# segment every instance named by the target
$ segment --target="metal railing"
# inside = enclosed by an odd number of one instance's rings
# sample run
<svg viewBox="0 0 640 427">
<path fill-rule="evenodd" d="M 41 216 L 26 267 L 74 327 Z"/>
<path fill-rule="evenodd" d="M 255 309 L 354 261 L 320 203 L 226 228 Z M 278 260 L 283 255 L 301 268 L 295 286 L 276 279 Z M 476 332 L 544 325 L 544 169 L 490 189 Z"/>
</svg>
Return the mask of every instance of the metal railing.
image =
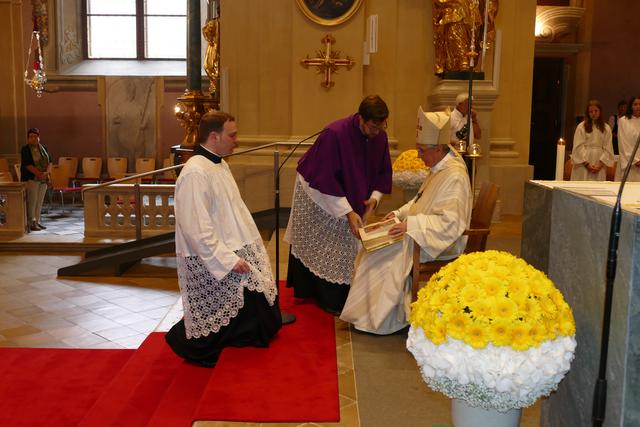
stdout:
<svg viewBox="0 0 640 427">
<path fill-rule="evenodd" d="M 135 207 L 135 237 L 139 241 L 142 237 L 142 202 L 141 197 L 140 182 L 143 178 L 170 171 L 176 171 L 184 166 L 184 164 L 180 164 L 151 171 L 129 175 L 125 177 L 102 183 L 87 185 L 82 188 L 82 197 L 84 201 L 84 192 L 92 191 L 122 183 L 129 183 L 133 180 L 133 195 Z M 310 146 L 314 143 L 286 142 L 274 142 L 232 153 L 222 157 L 225 158 L 241 155 L 272 147 L 277 147 L 273 152 L 274 160 L 274 179 L 278 174 L 280 154 L 278 147 L 282 146 L 291 147 L 287 155 L 291 155 L 299 146 Z"/>
</svg>

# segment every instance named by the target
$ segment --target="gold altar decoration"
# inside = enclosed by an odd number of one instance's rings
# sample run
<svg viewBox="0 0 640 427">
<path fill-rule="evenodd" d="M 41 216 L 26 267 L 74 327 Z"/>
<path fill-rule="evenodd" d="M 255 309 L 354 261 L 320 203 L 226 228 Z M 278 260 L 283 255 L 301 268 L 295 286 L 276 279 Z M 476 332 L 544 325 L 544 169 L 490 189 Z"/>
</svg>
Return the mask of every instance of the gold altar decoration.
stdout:
<svg viewBox="0 0 640 427">
<path fill-rule="evenodd" d="M 433 15 L 435 58 L 435 72 L 438 76 L 448 72 L 458 72 L 473 71 L 479 61 L 474 61 L 475 65 L 470 65 L 469 47 L 473 42 L 472 52 L 486 51 L 495 37 L 495 22 L 498 11 L 499 0 L 433 0 Z"/>
<path fill-rule="evenodd" d="M 328 34 L 321 39 L 321 42 L 325 45 L 325 49 L 316 51 L 316 58 L 310 58 L 307 54 L 306 58 L 300 61 L 301 65 L 306 69 L 310 66 L 317 67 L 316 71 L 319 74 L 324 74 L 324 79 L 321 83 L 321 86 L 328 90 L 336 84 L 331 79 L 332 74 L 338 72 L 338 67 L 345 67 L 348 71 L 356 63 L 348 56 L 344 59 L 339 58 L 340 52 L 331 50 L 331 46 L 336 40 L 332 35 Z"/>
<path fill-rule="evenodd" d="M 296 0 L 298 7 L 308 19 L 318 24 L 326 26 L 334 26 L 347 21 L 356 13 L 364 0 Z"/>
<path fill-rule="evenodd" d="M 39 31 L 37 29 L 32 32 L 27 58 L 27 62 L 25 67 L 24 76 L 25 83 L 36 92 L 37 97 L 41 97 L 44 90 L 47 79 L 44 69 L 44 63 L 42 55 L 42 48 Z M 34 52 L 34 56 L 32 64 L 32 70 L 33 74 L 29 78 L 29 72 L 32 48 Z"/>
<path fill-rule="evenodd" d="M 211 8 L 211 17 L 206 23 L 202 30 L 204 36 L 208 43 L 204 59 L 204 68 L 210 81 L 209 93 L 213 100 L 215 105 L 214 109 L 219 109 L 220 93 L 220 51 L 219 47 L 220 35 L 219 8 L 219 2 L 210 0 L 209 4 Z"/>
<path fill-rule="evenodd" d="M 177 98 L 177 102 L 174 108 L 175 115 L 180 122 L 180 126 L 185 128 L 185 135 L 180 146 L 181 149 L 192 150 L 199 144 L 199 125 L 201 117 L 208 111 L 216 109 L 213 99 L 207 95 L 203 95 L 201 91 L 197 90 L 186 90 L 181 97 Z"/>
</svg>

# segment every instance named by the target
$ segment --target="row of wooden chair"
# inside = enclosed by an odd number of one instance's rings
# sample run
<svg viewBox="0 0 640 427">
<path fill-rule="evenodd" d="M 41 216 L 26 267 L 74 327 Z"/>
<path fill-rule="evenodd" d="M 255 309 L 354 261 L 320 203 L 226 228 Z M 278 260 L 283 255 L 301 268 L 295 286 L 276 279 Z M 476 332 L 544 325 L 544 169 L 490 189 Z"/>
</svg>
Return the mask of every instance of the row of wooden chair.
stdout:
<svg viewBox="0 0 640 427">
<path fill-rule="evenodd" d="M 128 166 L 128 159 L 125 157 L 109 157 L 107 160 L 107 177 L 103 176 L 102 171 L 103 159 L 99 157 L 85 157 L 81 159 L 82 171 L 81 175 L 78 172 L 79 161 L 78 157 L 67 157 L 60 157 L 57 164 L 66 172 L 65 176 L 79 184 L 93 182 L 99 182 L 105 180 L 111 180 L 127 176 Z M 153 171 L 156 167 L 156 163 L 154 158 L 138 158 L 135 162 L 134 174 Z M 7 158 L 0 158 L 0 182 L 10 182 L 14 180 L 11 174 L 9 163 Z M 162 176 L 152 180 L 145 180 L 145 182 L 174 182 L 176 178 L 175 171 L 164 172 Z M 20 164 L 14 164 L 15 178 L 20 182 Z M 163 159 L 163 168 L 171 166 L 173 164 L 170 158 Z"/>
</svg>

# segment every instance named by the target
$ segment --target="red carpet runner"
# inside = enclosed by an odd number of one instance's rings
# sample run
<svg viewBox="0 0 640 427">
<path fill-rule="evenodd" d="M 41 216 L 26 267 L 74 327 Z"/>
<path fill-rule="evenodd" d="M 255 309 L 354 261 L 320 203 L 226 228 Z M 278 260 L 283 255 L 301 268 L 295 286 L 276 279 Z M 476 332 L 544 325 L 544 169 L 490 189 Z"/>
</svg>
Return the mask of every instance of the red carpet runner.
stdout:
<svg viewBox="0 0 640 427">
<path fill-rule="evenodd" d="M 261 422 L 323 422 L 339 420 L 339 409 L 334 324 L 333 318 L 311 304 L 293 304 L 290 290 L 282 288 L 282 308 L 298 316 L 296 323 L 283 327 L 268 349 L 246 348 L 226 348 L 214 369 L 199 368 L 182 362 L 164 343 L 163 334 L 152 333 L 138 350 L 0 349 L 0 425 L 23 426 L 41 425 L 54 426 L 190 426 L 194 420 L 211 420 Z"/>
</svg>

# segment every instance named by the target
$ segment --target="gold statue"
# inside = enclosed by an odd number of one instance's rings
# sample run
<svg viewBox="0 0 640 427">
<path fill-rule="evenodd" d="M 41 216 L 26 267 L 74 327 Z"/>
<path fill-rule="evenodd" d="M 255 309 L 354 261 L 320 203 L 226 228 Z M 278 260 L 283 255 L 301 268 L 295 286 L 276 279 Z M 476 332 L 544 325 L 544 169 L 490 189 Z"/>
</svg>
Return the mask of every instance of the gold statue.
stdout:
<svg viewBox="0 0 640 427">
<path fill-rule="evenodd" d="M 219 6 L 219 2 L 215 0 L 209 0 L 209 5 L 212 10 L 211 15 L 202 30 L 204 36 L 208 43 L 205 54 L 203 67 L 208 76 L 210 81 L 209 92 L 210 96 L 215 100 L 219 100 L 219 87 L 220 65 L 220 51 L 219 47 L 220 37 Z"/>
<path fill-rule="evenodd" d="M 435 57 L 435 72 L 439 75 L 452 71 L 469 71 L 471 56 L 476 57 L 482 46 L 484 22 L 483 18 L 486 0 L 433 0 L 433 14 Z M 495 32 L 493 28 L 497 12 L 498 0 L 489 1 L 489 11 L 491 15 L 488 36 L 493 36 Z M 478 63 L 474 61 L 474 69 Z"/>
</svg>

